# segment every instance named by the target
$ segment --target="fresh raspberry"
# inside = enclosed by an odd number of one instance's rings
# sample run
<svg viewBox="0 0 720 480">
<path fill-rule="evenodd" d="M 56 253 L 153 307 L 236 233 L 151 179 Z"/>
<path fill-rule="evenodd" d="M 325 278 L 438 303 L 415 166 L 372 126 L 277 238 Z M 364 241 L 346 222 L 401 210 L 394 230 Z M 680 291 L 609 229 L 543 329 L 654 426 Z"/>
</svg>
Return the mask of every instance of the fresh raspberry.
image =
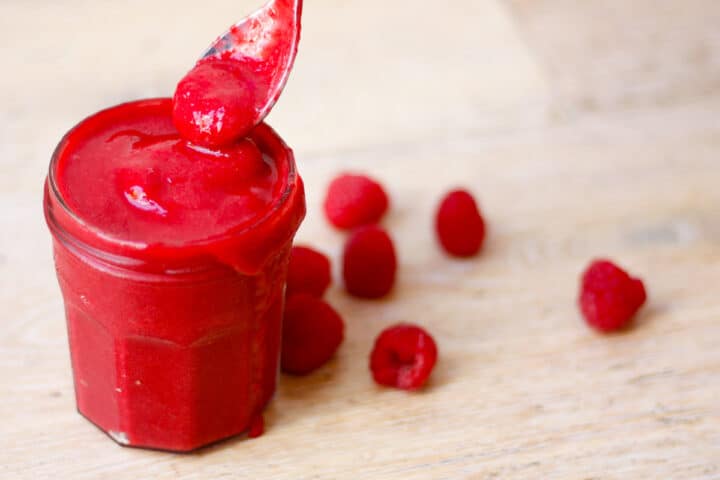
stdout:
<svg viewBox="0 0 720 480">
<path fill-rule="evenodd" d="M 376 340 L 370 358 L 370 369 L 376 382 L 381 385 L 410 390 L 419 388 L 423 386 L 434 368 L 438 354 L 435 342 L 428 332 L 417 326 L 409 324 L 399 324 L 383 330 Z"/>
<path fill-rule="evenodd" d="M 173 121 L 182 137 L 197 145 L 213 147 L 227 145 L 244 136 L 254 127 L 256 119 L 255 104 L 255 87 L 249 82 L 247 73 L 239 61 L 210 58 L 201 61 L 178 83 L 173 99 Z"/>
<path fill-rule="evenodd" d="M 287 373 L 299 375 L 305 375 L 320 367 L 332 357 L 343 340 L 344 324 L 342 319 L 336 311 L 328 304 L 322 300 L 307 294 L 297 294 L 287 297 L 284 316 L 281 363 L 282 370 Z"/>
<path fill-rule="evenodd" d="M 289 296 L 299 293 L 306 293 L 321 298 L 331 282 L 331 267 L 330 260 L 322 253 L 308 247 L 302 246 L 293 246 L 291 253 L 288 271 L 286 295 Z"/>
<path fill-rule="evenodd" d="M 608 260 L 601 259 L 593 261 L 584 273 L 582 277 L 579 298 L 579 306 L 586 321 L 589 325 L 602 332 L 611 332 L 625 328 L 646 300 L 646 292 L 642 280 L 630 276 L 623 270 Z"/>
<path fill-rule="evenodd" d="M 324 204 L 325 213 L 329 221 L 336 227 L 340 229 L 349 229 L 364 225 L 377 223 L 388 209 L 389 199 L 382 186 L 377 182 L 367 176 L 354 174 L 344 174 L 335 178 L 329 185 Z"/>
<path fill-rule="evenodd" d="M 436 215 L 436 232 L 441 245 L 448 254 L 458 257 L 468 257 L 477 254 L 481 249 L 485 236 L 485 226 L 483 218 L 473 197 L 470 193 L 464 190 L 455 190 L 448 193 L 441 202 Z"/>
<path fill-rule="evenodd" d="M 251 419 L 249 428 L 247 434 L 248 438 L 255 438 L 261 436 L 264 432 L 264 418 L 261 413 L 254 415 Z"/>
<path fill-rule="evenodd" d="M 344 249 L 343 260 L 343 275 L 346 289 L 352 295 L 365 298 L 378 298 L 384 296 L 391 290 L 394 284 L 397 265 L 396 255 L 392 240 L 384 230 L 377 226 L 372 225 L 359 228 L 354 231 L 348 239 Z"/>
</svg>

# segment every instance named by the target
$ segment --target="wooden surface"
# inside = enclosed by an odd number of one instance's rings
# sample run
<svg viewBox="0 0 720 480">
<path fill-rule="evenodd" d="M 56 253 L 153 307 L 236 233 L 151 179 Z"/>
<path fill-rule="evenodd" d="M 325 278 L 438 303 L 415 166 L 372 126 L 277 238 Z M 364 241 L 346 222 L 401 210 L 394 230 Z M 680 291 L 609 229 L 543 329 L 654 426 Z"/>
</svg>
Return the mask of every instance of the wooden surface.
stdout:
<svg viewBox="0 0 720 480">
<path fill-rule="evenodd" d="M 0 4 L 0 172 L 0 477 L 11 479 L 208 479 L 212 478 L 333 479 L 663 479 L 720 478 L 720 34 L 720 3 L 713 0 L 538 0 L 423 2 L 412 0 L 307 0 L 302 48 L 290 84 L 270 120 L 295 149 L 308 189 L 309 214 L 298 237 L 337 256 L 344 238 L 326 225 L 318 207 L 327 180 L 340 169 L 362 169 L 382 179 L 391 191 L 394 208 L 386 223 L 397 241 L 402 266 L 396 291 L 387 301 L 365 302 L 349 298 L 336 283 L 328 297 L 347 320 L 347 339 L 336 360 L 308 378 L 283 378 L 267 416 L 268 432 L 257 440 L 233 439 L 191 455 L 120 448 L 75 412 L 62 306 L 51 260 L 49 237 L 41 213 L 41 186 L 51 150 L 65 130 L 86 114 L 122 100 L 171 94 L 174 84 L 209 40 L 260 1 L 196 2 L 171 0 L 110 2 L 3 0 Z M 650 299 L 634 330 L 622 335 L 601 337 L 586 329 L 575 306 L 577 276 L 590 258 L 608 255 L 646 279 Z M 436 336 L 442 355 L 428 390 L 414 395 L 375 387 L 365 366 L 373 338 L 385 326 L 401 320 L 423 324 Z M 436 249 L 430 216 L 441 192 L 460 183 L 478 194 L 491 228 L 486 250 L 476 261 L 450 261 Z"/>
</svg>

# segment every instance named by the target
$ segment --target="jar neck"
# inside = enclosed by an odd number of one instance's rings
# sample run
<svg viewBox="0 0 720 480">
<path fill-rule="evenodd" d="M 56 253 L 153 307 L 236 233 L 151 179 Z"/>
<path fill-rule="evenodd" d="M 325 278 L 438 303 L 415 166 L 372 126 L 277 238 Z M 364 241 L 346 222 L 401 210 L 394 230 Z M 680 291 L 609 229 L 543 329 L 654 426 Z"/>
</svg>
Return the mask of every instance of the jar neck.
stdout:
<svg viewBox="0 0 720 480">
<path fill-rule="evenodd" d="M 44 212 L 46 220 L 54 241 L 62 248 L 84 263 L 90 264 L 94 268 L 117 275 L 126 276 L 135 276 L 142 280 L 166 280 L 170 278 L 185 280 L 225 276 L 229 273 L 236 273 L 228 266 L 207 255 L 182 257 L 171 260 L 154 259 L 128 255 L 123 255 L 99 249 L 83 241 L 63 227 L 62 215 L 58 216 L 58 209 L 46 184 L 44 206 Z"/>
<path fill-rule="evenodd" d="M 58 186 L 58 168 L 70 145 L 81 140 L 88 134 L 83 128 L 87 123 L 110 121 L 116 116 L 121 116 L 126 109 L 141 108 L 157 108 L 169 110 L 170 99 L 151 99 L 124 104 L 98 113 L 83 121 L 64 136 L 53 154 L 45 187 L 45 217 L 55 239 L 80 256 L 113 268 L 157 274 L 186 274 L 199 271 L 231 269 L 246 275 L 256 275 L 293 237 L 305 215 L 304 185 L 296 172 L 293 153 L 276 133 L 265 123 L 253 129 L 252 138 L 261 151 L 274 159 L 284 186 L 273 205 L 250 224 L 238 226 L 221 235 L 177 245 L 165 244 L 148 244 L 114 237 L 98 226 L 89 224 L 69 207 Z"/>
</svg>

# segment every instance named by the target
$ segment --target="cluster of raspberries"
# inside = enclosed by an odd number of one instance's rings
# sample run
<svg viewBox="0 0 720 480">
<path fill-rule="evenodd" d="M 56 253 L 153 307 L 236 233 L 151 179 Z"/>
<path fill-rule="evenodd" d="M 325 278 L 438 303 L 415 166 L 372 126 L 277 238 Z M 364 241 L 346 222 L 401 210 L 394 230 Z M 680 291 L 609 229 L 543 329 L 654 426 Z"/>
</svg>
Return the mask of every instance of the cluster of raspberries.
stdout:
<svg viewBox="0 0 720 480">
<path fill-rule="evenodd" d="M 329 184 L 323 207 L 327 220 L 336 228 L 348 232 L 342 255 L 342 277 L 346 291 L 355 297 L 373 299 L 386 296 L 394 287 L 398 265 L 395 247 L 391 236 L 379 223 L 387 212 L 390 204 L 388 195 L 381 184 L 365 175 L 355 174 L 341 174 Z M 331 359 L 344 339 L 344 320 L 322 297 L 331 283 L 331 263 L 326 255 L 309 247 L 295 245 L 292 250 L 288 273 L 282 347 L 282 368 L 284 372 L 299 375 L 308 374 Z M 375 382 L 381 385 L 409 390 L 418 389 L 425 384 L 437 361 L 438 351 L 433 337 L 417 324 L 401 323 L 383 330 L 377 338 L 370 355 L 369 367 Z M 582 275 L 578 301 L 581 312 L 589 325 L 601 332 L 610 332 L 624 329 L 647 299 L 642 281 L 633 277 L 608 260 L 594 260 Z M 485 221 L 472 194 L 460 188 L 447 193 L 440 201 L 435 214 L 435 231 L 439 246 L 449 255 L 455 257 L 473 257 L 481 251 L 486 233 Z"/>
<path fill-rule="evenodd" d="M 389 197 L 381 184 L 365 175 L 344 174 L 337 177 L 330 183 L 323 206 L 326 217 L 333 226 L 348 233 L 342 256 L 342 276 L 345 288 L 349 294 L 359 298 L 376 299 L 388 295 L 395 284 L 398 263 L 393 239 L 379 223 L 389 209 Z M 282 349 L 282 369 L 287 373 L 302 375 L 313 371 L 331 358 L 343 340 L 344 324 L 342 318 L 322 297 L 331 282 L 331 263 L 326 255 L 309 247 L 295 245 L 292 250 L 288 273 Z M 375 381 L 381 385 L 410 390 L 422 387 L 426 382 L 437 360 L 437 346 L 432 336 L 420 326 L 404 323 L 385 328 L 377 338 L 370 356 L 369 366 Z M 451 256 L 472 257 L 480 251 L 485 235 L 484 221 L 472 196 L 467 192 L 459 190 L 450 193 L 442 200 L 436 216 L 436 229 L 440 244 Z"/>
</svg>

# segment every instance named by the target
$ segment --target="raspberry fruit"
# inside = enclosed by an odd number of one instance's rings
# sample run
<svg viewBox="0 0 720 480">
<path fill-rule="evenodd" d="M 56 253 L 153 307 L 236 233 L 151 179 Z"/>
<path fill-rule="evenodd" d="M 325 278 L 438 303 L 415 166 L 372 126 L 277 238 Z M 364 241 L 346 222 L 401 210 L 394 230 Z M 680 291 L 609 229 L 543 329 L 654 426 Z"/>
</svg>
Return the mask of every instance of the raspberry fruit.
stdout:
<svg viewBox="0 0 720 480">
<path fill-rule="evenodd" d="M 352 295 L 364 298 L 378 298 L 387 294 L 393 288 L 397 266 L 396 255 L 392 240 L 384 230 L 377 226 L 365 226 L 353 232 L 345 245 L 343 257 L 343 275 L 346 289 Z"/>
<path fill-rule="evenodd" d="M 642 280 L 633 277 L 610 261 L 601 259 L 593 261 L 582 276 L 579 298 L 579 305 L 586 322 L 592 327 L 602 332 L 610 332 L 620 330 L 628 325 L 636 313 L 646 300 L 646 292 Z"/>
<path fill-rule="evenodd" d="M 288 271 L 286 295 L 289 296 L 299 293 L 306 293 L 321 298 L 331 282 L 331 267 L 330 260 L 322 253 L 308 247 L 302 246 L 293 246 L 291 253 Z"/>
<path fill-rule="evenodd" d="M 450 255 L 458 257 L 468 257 L 477 254 L 481 249 L 485 236 L 485 226 L 483 218 L 473 197 L 470 193 L 464 190 L 455 190 L 448 193 L 441 202 L 436 215 L 436 230 L 439 241 L 444 250 Z"/>
<path fill-rule="evenodd" d="M 370 358 L 370 368 L 375 382 L 381 385 L 399 388 L 408 390 L 417 389 L 423 386 L 431 373 L 437 360 L 438 353 L 435 342 L 428 332 L 417 326 L 409 324 L 399 324 L 383 330 L 376 340 Z"/>
<path fill-rule="evenodd" d="M 342 319 L 336 311 L 328 304 L 322 300 L 307 294 L 296 294 L 287 298 L 285 309 L 283 329 L 281 362 L 282 370 L 287 373 L 299 375 L 305 375 L 320 367 L 332 357 L 343 340 L 344 324 Z"/>
<path fill-rule="evenodd" d="M 377 223 L 388 209 L 389 201 L 387 194 L 379 183 L 364 175 L 344 174 L 337 177 L 330 183 L 324 203 L 324 207 L 327 218 L 334 226 L 340 229 L 349 229 L 364 225 Z"/>
<path fill-rule="evenodd" d="M 262 414 L 258 414 L 252 417 L 248 431 L 247 438 L 255 438 L 261 436 L 264 432 L 264 418 Z"/>
</svg>

